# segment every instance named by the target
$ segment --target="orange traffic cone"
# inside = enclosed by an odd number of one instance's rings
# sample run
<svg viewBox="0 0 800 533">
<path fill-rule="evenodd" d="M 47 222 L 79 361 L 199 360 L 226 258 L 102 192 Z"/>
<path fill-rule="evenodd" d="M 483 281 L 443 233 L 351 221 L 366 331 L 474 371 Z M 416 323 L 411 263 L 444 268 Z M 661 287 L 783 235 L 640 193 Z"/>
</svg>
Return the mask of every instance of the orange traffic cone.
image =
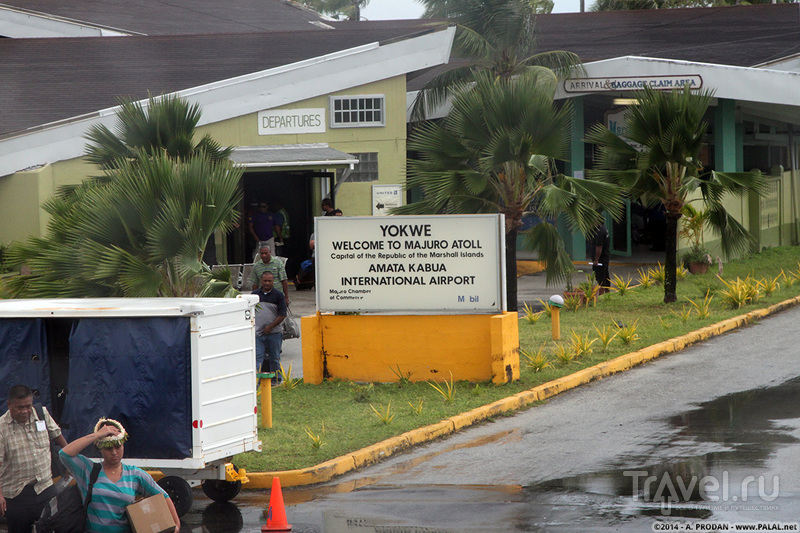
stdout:
<svg viewBox="0 0 800 533">
<path fill-rule="evenodd" d="M 278 477 L 273 477 L 272 486 L 270 496 L 270 500 L 267 512 L 267 520 L 266 525 L 262 526 L 261 532 L 276 531 L 291 531 L 292 527 L 287 521 L 281 489 L 280 485 L 280 481 Z"/>
</svg>

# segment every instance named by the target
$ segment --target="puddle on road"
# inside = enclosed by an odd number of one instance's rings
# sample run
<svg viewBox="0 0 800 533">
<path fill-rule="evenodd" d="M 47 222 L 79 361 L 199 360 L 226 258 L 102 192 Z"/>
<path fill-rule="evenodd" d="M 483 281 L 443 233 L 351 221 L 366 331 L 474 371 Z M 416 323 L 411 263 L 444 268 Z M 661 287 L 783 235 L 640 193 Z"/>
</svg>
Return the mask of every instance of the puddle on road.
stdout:
<svg viewBox="0 0 800 533">
<path fill-rule="evenodd" d="M 457 450 L 478 447 L 495 442 L 506 440 L 512 441 L 521 439 L 520 431 L 515 429 L 484 436 L 464 443 L 453 444 L 439 451 L 428 453 L 415 458 L 399 462 L 390 469 L 386 474 L 370 477 L 361 477 L 356 479 L 336 482 L 322 486 L 307 488 L 302 487 L 286 489 L 283 492 L 284 500 L 287 505 L 294 505 L 308 502 L 320 497 L 335 494 L 350 492 L 378 483 L 385 477 L 395 474 L 409 471 L 421 464 L 447 453 Z"/>
<path fill-rule="evenodd" d="M 796 378 L 778 386 L 735 393 L 700 405 L 694 409 L 668 419 L 667 423 L 676 430 L 666 442 L 654 444 L 653 455 L 623 458 L 624 467 L 549 481 L 525 488 L 533 493 L 552 492 L 597 494 L 620 498 L 628 508 L 623 512 L 649 516 L 666 515 L 700 519 L 712 517 L 715 511 L 746 507 L 746 502 L 764 510 L 779 497 L 780 480 L 773 474 L 765 474 L 769 469 L 769 460 L 779 448 L 797 444 L 800 413 L 800 378 Z M 654 460 L 654 455 L 679 457 L 662 461 Z M 714 451 L 696 452 L 710 448 Z"/>
<path fill-rule="evenodd" d="M 410 470 L 437 457 L 452 451 L 478 447 L 495 442 L 514 441 L 522 438 L 520 430 L 513 429 L 484 436 L 466 442 L 453 444 L 441 450 L 398 462 L 385 474 L 369 477 L 335 481 L 325 485 L 309 487 L 289 487 L 282 490 L 285 506 L 295 506 L 334 495 L 355 492 L 369 486 L 374 493 L 396 491 L 398 487 L 378 485 L 386 476 Z M 243 491 L 234 502 L 220 503 L 211 503 L 202 508 L 198 500 L 191 514 L 184 517 L 184 526 L 187 530 L 194 531 L 199 528 L 204 533 L 236 533 L 242 530 L 243 522 L 263 521 L 269 499 L 269 491 Z M 325 519 L 328 523 L 328 527 L 293 528 L 294 531 L 308 531 L 332 533 L 339 531 L 351 531 L 351 527 L 368 531 L 373 520 L 343 516 L 338 513 L 325 513 Z M 480 491 L 486 491 L 490 494 L 506 494 L 501 499 L 508 499 L 508 495 L 523 492 L 520 486 L 502 487 L 464 486 L 456 488 L 433 488 L 436 492 L 458 494 Z M 451 533 L 449 529 L 434 529 L 399 527 L 395 525 L 388 529 L 375 526 L 376 531 L 390 531 L 394 533 L 416 533 L 421 531 L 443 533 Z M 427 490 L 423 487 L 417 487 L 413 490 Z M 347 527 L 341 530 L 343 520 Z M 246 516 L 241 515 L 244 509 Z M 458 499 L 457 495 L 450 499 Z"/>
<path fill-rule="evenodd" d="M 203 509 L 201 517 L 203 531 L 206 533 L 237 533 L 243 529 L 243 518 L 238 506 L 232 502 L 212 502 Z"/>
<path fill-rule="evenodd" d="M 770 519 L 794 519 L 800 505 L 790 494 L 779 496 L 773 477 L 763 474 L 774 468 L 775 453 L 800 441 L 800 377 L 775 387 L 730 394 L 664 421 L 673 431 L 662 441 L 652 443 L 652 454 L 623 458 L 614 468 L 527 486 L 422 486 L 406 487 L 381 484 L 387 476 L 412 469 L 451 451 L 522 438 L 521 429 L 497 433 L 397 462 L 385 474 L 336 482 L 312 488 L 283 489 L 283 497 L 299 532 L 390 532 L 537 531 L 641 531 L 642 521 L 663 518 L 710 519 L 730 518 L 729 509 L 734 503 L 759 506 L 779 504 Z M 202 531 L 233 533 L 241 528 L 242 513 L 232 504 L 210 505 L 202 512 Z M 263 524 L 262 510 L 269 498 L 268 491 L 243 494 L 236 498 L 244 512 L 245 531 L 253 523 Z M 296 505 L 318 500 L 313 507 Z M 442 519 L 449 511 L 459 518 Z M 352 493 L 343 499 L 335 496 Z"/>
</svg>

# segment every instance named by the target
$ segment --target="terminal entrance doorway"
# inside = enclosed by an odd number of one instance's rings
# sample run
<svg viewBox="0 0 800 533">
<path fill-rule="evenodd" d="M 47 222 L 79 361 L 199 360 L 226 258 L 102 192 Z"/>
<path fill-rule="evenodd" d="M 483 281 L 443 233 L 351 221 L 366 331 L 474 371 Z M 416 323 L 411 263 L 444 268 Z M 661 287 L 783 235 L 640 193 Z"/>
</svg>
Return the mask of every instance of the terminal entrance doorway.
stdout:
<svg viewBox="0 0 800 533">
<path fill-rule="evenodd" d="M 287 273 L 291 280 L 299 267 L 300 262 L 310 257 L 308 242 L 313 229 L 313 218 L 321 214 L 319 206 L 313 204 L 315 186 L 319 187 L 319 179 L 330 179 L 333 173 L 314 171 L 247 171 L 242 178 L 243 201 L 240 205 L 241 221 L 240 226 L 227 235 L 228 264 L 241 264 L 252 263 L 256 244 L 248 229 L 248 219 L 260 203 L 266 203 L 272 213 L 282 209 L 288 217 L 289 237 L 284 239 L 284 246 L 281 254 L 287 258 L 286 265 Z"/>
</svg>

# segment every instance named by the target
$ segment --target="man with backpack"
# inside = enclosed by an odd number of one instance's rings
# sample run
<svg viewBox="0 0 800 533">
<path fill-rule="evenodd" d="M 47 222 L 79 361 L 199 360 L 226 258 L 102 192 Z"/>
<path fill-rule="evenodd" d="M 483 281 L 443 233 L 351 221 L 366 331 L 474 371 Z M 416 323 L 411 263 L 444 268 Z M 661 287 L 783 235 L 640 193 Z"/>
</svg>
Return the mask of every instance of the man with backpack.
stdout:
<svg viewBox="0 0 800 533">
<path fill-rule="evenodd" d="M 33 524 L 39 517 L 44 506 L 55 493 L 52 480 L 50 444 L 51 439 L 64 447 L 67 443 L 58 426 L 47 411 L 43 409 L 44 419 L 40 419 L 33 405 L 33 393 L 26 385 L 16 385 L 9 390 L 7 399 L 8 411 L 0 417 L 0 516 L 6 516 L 9 533 L 30 533 Z"/>
</svg>

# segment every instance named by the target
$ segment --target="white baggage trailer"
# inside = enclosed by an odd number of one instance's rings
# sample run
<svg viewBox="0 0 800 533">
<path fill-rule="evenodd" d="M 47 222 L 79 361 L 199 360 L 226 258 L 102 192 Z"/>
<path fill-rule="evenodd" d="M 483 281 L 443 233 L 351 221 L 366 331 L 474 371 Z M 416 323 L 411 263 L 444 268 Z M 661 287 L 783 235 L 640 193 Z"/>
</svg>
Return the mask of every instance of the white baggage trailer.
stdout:
<svg viewBox="0 0 800 533">
<path fill-rule="evenodd" d="M 107 298 L 0 300 L 0 380 L 7 388 L 20 383 L 34 389 L 35 402 L 44 404 L 60 424 L 68 441 L 89 433 L 101 415 L 121 420 L 130 435 L 124 461 L 142 468 L 161 471 L 165 476 L 159 482 L 174 500 L 180 514 L 187 512 L 193 502 L 190 481 L 201 481 L 206 494 L 217 501 L 227 501 L 237 495 L 246 476 L 230 463 L 234 454 L 262 450 L 257 431 L 257 382 L 255 364 L 254 310 L 259 298 L 253 294 L 234 298 Z M 4 393 L 0 405 L 5 410 Z"/>
</svg>

